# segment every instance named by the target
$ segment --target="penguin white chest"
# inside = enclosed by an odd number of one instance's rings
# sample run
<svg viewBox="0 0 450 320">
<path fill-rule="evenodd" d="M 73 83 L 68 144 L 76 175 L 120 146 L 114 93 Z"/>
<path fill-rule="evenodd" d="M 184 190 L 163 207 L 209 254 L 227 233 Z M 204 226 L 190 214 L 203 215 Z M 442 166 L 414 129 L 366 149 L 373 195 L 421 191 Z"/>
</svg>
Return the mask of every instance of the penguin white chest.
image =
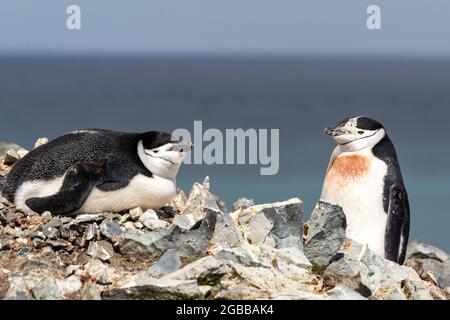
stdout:
<svg viewBox="0 0 450 320">
<path fill-rule="evenodd" d="M 172 197 L 176 195 L 176 184 L 173 180 L 162 178 L 157 176 L 149 177 L 139 174 L 131 179 L 128 185 L 121 189 L 113 191 L 104 191 L 94 188 L 81 208 L 76 212 L 81 213 L 95 213 L 107 211 L 117 212 L 136 207 L 140 207 L 148 209 L 153 209 L 160 208 L 169 201 Z"/>
<path fill-rule="evenodd" d="M 383 205 L 384 178 L 387 173 L 387 166 L 384 162 L 373 156 L 370 150 L 369 151 L 351 152 L 339 154 L 334 160 L 327 173 L 324 184 L 321 197 L 322 200 L 342 207 L 347 220 L 347 228 L 346 232 L 348 237 L 368 246 L 372 250 L 380 255 L 384 255 L 384 241 L 387 218 Z"/>
</svg>

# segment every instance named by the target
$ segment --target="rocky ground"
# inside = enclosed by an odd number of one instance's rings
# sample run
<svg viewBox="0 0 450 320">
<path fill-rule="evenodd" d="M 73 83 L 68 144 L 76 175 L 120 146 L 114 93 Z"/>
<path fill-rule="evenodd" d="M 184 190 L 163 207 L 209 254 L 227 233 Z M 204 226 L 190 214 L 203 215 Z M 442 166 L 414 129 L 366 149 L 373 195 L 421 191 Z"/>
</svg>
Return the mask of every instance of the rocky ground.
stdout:
<svg viewBox="0 0 450 320">
<path fill-rule="evenodd" d="M 446 253 L 432 246 L 416 242 L 410 244 L 406 266 L 400 266 L 374 254 L 368 248 L 345 237 L 345 216 L 340 208 L 326 203 L 318 203 L 309 221 L 304 222 L 303 202 L 296 198 L 281 202 L 255 206 L 252 200 L 239 199 L 229 213 L 222 201 L 210 192 L 210 183 L 208 178 L 201 184 L 196 182 L 187 198 L 181 190 L 173 201 L 159 211 L 136 208 L 126 212 L 116 213 L 107 212 L 73 217 L 53 216 L 48 212 L 41 215 L 22 213 L 0 196 L 0 299 L 326 299 L 385 299 L 400 300 L 429 299 L 450 300 L 450 259 Z M 26 151 L 15 145 L 0 145 L 0 173 L 5 175 L 9 169 Z M 36 144 L 46 143 L 45 138 Z"/>
</svg>

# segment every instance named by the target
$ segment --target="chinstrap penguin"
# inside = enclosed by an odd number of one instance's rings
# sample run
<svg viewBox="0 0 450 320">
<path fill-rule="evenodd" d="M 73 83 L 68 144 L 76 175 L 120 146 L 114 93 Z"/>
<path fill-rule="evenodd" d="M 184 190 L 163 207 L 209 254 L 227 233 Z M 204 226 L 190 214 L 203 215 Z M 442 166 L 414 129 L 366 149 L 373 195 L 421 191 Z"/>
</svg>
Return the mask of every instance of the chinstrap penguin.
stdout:
<svg viewBox="0 0 450 320">
<path fill-rule="evenodd" d="M 62 136 L 29 152 L 26 156 L 16 163 L 6 177 L 2 192 L 5 197 L 16 205 L 18 209 L 27 212 L 31 211 L 39 213 L 49 211 L 55 214 L 68 214 L 95 213 L 107 211 L 118 212 L 139 206 L 145 208 L 160 208 L 176 194 L 176 175 L 185 156 L 192 146 L 190 142 L 177 141 L 168 133 L 154 131 L 143 133 L 127 133 L 98 129 L 87 129 L 73 132 Z"/>
<path fill-rule="evenodd" d="M 407 193 L 403 181 L 395 149 L 382 124 L 375 120 L 365 117 L 354 117 L 342 121 L 334 128 L 325 128 L 325 134 L 333 138 L 338 145 L 332 154 L 326 174 L 321 196 L 321 200 L 342 207 L 347 221 L 346 237 L 366 245 L 373 251 L 389 260 L 402 264 L 404 263 L 409 234 L 410 216 L 410 211 Z"/>
</svg>

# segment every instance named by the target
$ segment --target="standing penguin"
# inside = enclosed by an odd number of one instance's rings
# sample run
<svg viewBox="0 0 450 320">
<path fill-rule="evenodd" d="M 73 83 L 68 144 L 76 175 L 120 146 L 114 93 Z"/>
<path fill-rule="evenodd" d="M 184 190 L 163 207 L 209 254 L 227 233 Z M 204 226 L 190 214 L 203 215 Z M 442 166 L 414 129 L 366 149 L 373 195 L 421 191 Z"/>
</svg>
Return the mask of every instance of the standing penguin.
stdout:
<svg viewBox="0 0 450 320">
<path fill-rule="evenodd" d="M 26 156 L 17 162 L 7 176 L 2 192 L 5 197 L 16 205 L 18 209 L 26 212 L 33 211 L 39 213 L 50 211 L 54 214 L 66 214 L 95 213 L 107 211 L 117 212 L 139 206 L 145 208 L 160 208 L 176 194 L 176 176 L 187 151 L 191 149 L 191 144 L 177 141 L 168 133 L 154 131 L 143 133 L 126 133 L 96 129 L 73 132 L 62 136 L 29 152 Z"/>
<path fill-rule="evenodd" d="M 342 207 L 347 221 L 346 233 L 348 238 L 355 240 L 362 244 L 366 244 L 371 250 L 389 260 L 402 264 L 404 263 L 407 244 L 409 236 L 410 212 L 407 193 L 403 181 L 395 149 L 382 124 L 375 120 L 365 117 L 354 117 L 342 121 L 334 128 L 326 128 L 325 133 L 336 141 L 338 145 L 332 154 L 326 174 L 321 196 L 321 200 Z"/>
</svg>

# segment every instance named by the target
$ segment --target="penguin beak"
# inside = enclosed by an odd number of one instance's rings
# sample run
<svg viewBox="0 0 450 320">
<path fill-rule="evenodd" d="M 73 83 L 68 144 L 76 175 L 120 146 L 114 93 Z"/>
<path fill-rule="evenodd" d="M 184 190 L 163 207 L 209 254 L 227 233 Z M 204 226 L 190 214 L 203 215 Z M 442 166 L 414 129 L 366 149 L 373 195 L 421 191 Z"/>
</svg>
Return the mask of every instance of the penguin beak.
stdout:
<svg viewBox="0 0 450 320">
<path fill-rule="evenodd" d="M 193 144 L 189 141 L 180 141 L 182 142 L 178 142 L 176 146 L 174 148 L 175 151 L 187 152 L 191 150 L 193 148 Z"/>
<path fill-rule="evenodd" d="M 327 127 L 324 131 L 324 134 L 329 136 L 331 137 L 335 137 L 340 135 L 345 134 L 345 131 L 340 128 L 331 128 Z"/>
</svg>

